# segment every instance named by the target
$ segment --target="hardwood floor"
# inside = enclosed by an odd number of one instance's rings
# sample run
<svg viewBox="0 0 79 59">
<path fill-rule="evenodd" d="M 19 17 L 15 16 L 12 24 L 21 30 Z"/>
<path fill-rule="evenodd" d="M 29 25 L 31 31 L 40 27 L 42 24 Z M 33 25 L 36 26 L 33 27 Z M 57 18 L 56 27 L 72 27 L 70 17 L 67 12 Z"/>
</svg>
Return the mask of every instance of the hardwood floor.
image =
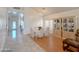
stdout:
<svg viewBox="0 0 79 59">
<path fill-rule="evenodd" d="M 46 51 L 51 52 L 63 52 L 63 43 L 61 39 L 61 38 L 54 36 L 51 35 L 50 37 L 44 37 L 40 38 L 34 37 L 33 40 L 41 47 Z"/>
</svg>

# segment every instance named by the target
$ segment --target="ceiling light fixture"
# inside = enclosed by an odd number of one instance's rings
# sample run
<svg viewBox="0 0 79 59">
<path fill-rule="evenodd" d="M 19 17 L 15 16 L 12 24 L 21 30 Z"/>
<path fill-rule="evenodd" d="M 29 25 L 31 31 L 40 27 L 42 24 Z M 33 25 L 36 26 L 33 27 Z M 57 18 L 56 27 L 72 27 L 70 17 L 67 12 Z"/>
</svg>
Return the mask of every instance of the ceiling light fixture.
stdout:
<svg viewBox="0 0 79 59">
<path fill-rule="evenodd" d="M 42 8 L 44 10 L 47 8 Z"/>
</svg>

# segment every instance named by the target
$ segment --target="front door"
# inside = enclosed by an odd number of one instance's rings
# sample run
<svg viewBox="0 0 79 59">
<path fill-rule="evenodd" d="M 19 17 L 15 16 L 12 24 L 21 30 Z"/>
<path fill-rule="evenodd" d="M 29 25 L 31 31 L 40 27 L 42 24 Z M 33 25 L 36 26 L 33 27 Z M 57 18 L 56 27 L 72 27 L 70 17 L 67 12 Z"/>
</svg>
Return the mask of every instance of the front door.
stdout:
<svg viewBox="0 0 79 59">
<path fill-rule="evenodd" d="M 18 15 L 11 13 L 10 13 L 8 21 L 8 33 L 9 37 L 13 40 L 16 40 L 17 38 L 19 28 L 17 27 L 19 27 L 18 23 L 18 19 L 19 19 Z"/>
<path fill-rule="evenodd" d="M 18 40 L 17 40 L 20 32 L 20 28 L 19 21 L 19 16 L 17 12 L 12 12 L 8 13 L 8 28 L 7 37 L 4 48 L 7 49 L 14 51 L 16 50 L 18 44 Z"/>
</svg>

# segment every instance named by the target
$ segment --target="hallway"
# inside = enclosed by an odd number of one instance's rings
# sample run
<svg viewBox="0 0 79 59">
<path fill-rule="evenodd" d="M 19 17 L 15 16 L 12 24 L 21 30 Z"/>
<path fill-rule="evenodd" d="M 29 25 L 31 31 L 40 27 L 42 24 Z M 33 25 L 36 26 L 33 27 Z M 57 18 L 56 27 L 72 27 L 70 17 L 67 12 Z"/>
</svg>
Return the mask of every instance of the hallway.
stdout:
<svg viewBox="0 0 79 59">
<path fill-rule="evenodd" d="M 39 52 L 37 51 L 42 52 L 46 51 L 43 49 L 32 40 L 28 35 L 24 35 L 23 38 L 21 35 L 17 40 L 13 40 L 8 37 L 7 40 L 6 38 L 2 47 L 2 50 L 0 51 L 7 52 Z M 0 39 L 0 40 L 4 40 L 2 39 Z M 3 36 L 4 36 L 4 35 L 3 34 Z"/>
</svg>

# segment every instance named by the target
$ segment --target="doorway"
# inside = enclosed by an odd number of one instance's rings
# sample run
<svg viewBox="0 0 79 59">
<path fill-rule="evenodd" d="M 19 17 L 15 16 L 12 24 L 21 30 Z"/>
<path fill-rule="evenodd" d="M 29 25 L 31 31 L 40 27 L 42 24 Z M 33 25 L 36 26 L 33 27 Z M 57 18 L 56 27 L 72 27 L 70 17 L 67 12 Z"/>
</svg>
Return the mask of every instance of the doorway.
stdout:
<svg viewBox="0 0 79 59">
<path fill-rule="evenodd" d="M 24 18 L 23 13 L 15 11 L 8 11 L 8 15 L 7 26 L 7 36 L 4 46 L 3 50 L 4 48 L 4 52 L 6 49 L 6 51 L 10 50 L 8 51 L 17 51 L 19 49 L 18 46 L 21 47 L 18 45 L 22 44 L 22 40 L 24 39 L 22 39 L 24 27 L 24 22 L 23 18 L 24 20 L 23 16 Z"/>
<path fill-rule="evenodd" d="M 8 34 L 11 39 L 16 40 L 17 38 L 19 28 L 18 19 L 19 19 L 18 15 L 11 12 L 11 13 L 8 14 Z"/>
</svg>

